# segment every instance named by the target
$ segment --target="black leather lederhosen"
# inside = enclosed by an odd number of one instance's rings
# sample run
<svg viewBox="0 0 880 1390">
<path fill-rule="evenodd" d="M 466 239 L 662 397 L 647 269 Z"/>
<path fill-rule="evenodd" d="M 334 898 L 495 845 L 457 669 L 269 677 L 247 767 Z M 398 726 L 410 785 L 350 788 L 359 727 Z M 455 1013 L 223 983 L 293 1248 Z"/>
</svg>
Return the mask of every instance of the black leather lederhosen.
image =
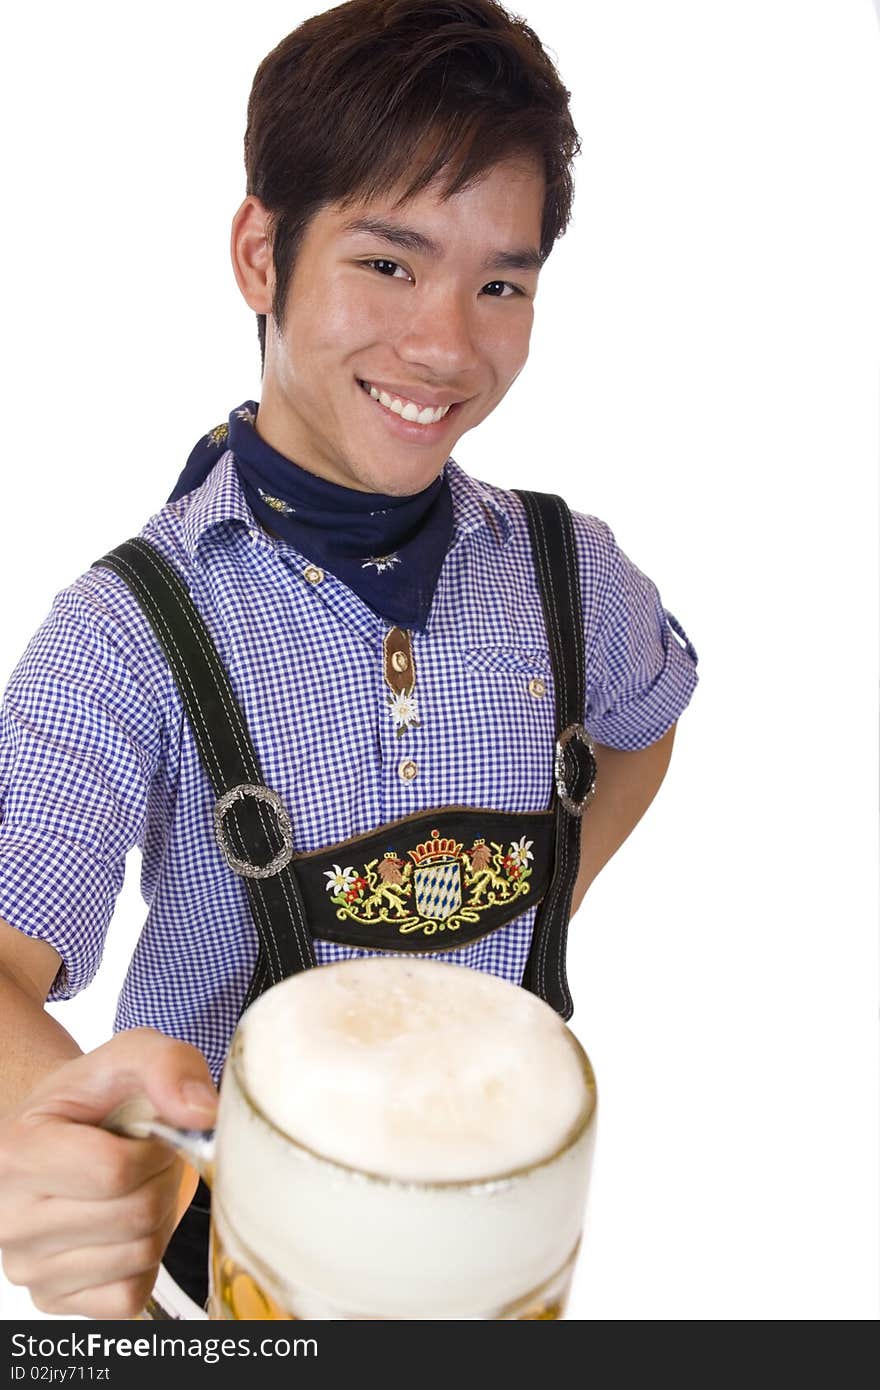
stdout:
<svg viewBox="0 0 880 1390">
<path fill-rule="evenodd" d="M 585 707 L 584 630 L 575 540 L 570 514 L 564 500 L 549 494 L 518 492 L 526 510 L 554 676 L 556 738 L 552 805 L 544 812 L 512 813 L 468 807 L 443 807 L 386 824 L 374 832 L 302 855 L 293 851 L 291 822 L 278 794 L 265 786 L 257 757 L 225 669 L 179 573 L 143 538 L 130 539 L 95 563 L 111 569 L 125 581 L 145 613 L 171 668 L 215 795 L 214 838 L 229 867 L 244 879 L 258 941 L 257 961 L 241 1011 L 269 986 L 315 964 L 315 937 L 378 951 L 422 953 L 453 950 L 500 928 L 538 901 L 532 941 L 522 983 L 568 1020 L 574 1011 L 565 973 L 567 926 L 579 859 L 580 817 L 595 788 L 595 764 L 591 742 L 582 724 Z M 191 1298 L 204 1306 L 207 1296 L 210 1193 L 201 1183 L 163 1258 L 166 1269 Z M 326 889 L 328 871 L 344 862 L 357 870 L 333 896 Z M 503 850 L 526 836 L 533 843 L 530 863 Z"/>
</svg>

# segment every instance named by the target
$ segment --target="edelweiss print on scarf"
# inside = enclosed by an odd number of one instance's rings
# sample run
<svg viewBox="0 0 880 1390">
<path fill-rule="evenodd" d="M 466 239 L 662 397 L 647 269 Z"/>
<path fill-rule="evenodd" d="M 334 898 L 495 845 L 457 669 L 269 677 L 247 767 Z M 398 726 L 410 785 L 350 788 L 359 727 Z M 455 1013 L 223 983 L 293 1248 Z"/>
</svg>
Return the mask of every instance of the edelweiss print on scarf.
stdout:
<svg viewBox="0 0 880 1390">
<path fill-rule="evenodd" d="M 361 569 L 366 569 L 370 567 L 375 567 L 377 573 L 382 573 L 401 563 L 399 557 L 395 554 L 391 554 L 384 556 L 371 557 L 362 562 Z"/>
<path fill-rule="evenodd" d="M 257 489 L 263 501 L 276 512 L 285 515 L 295 515 L 295 509 L 283 500 L 268 493 L 261 488 Z"/>
<path fill-rule="evenodd" d="M 229 430 L 227 422 L 223 422 L 208 432 L 204 437 L 210 447 L 220 448 L 221 446 L 225 447 L 227 443 Z"/>
<path fill-rule="evenodd" d="M 534 842 L 523 837 L 510 845 L 506 853 L 501 844 L 477 837 L 468 851 L 457 841 L 440 837 L 434 829 L 429 839 L 404 852 L 410 863 L 394 849 L 387 850 L 381 860 L 374 858 L 360 867 L 335 865 L 324 873 L 331 902 L 337 905 L 337 918 L 341 921 L 350 920 L 361 925 L 392 924 L 402 936 L 417 932 L 427 936 L 444 931 L 455 932 L 465 923 L 476 923 L 486 910 L 528 894 L 534 856 L 531 849 Z"/>
</svg>

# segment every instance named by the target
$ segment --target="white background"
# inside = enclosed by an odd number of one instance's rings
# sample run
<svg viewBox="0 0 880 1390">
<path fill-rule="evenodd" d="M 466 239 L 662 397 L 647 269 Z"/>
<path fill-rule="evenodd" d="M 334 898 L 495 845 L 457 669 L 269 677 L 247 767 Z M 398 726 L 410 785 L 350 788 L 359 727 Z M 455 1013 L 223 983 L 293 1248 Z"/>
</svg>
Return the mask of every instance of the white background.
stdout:
<svg viewBox="0 0 880 1390">
<path fill-rule="evenodd" d="M 455 450 L 460 462 L 487 481 L 560 491 L 576 508 L 605 518 L 699 649 L 701 684 L 680 725 L 668 780 L 646 818 L 593 887 L 571 930 L 574 1028 L 592 1057 L 600 1088 L 599 1131 L 585 1242 L 570 1313 L 576 1319 L 870 1319 L 877 1316 L 877 1100 L 876 781 L 878 349 L 880 210 L 877 187 L 878 53 L 876 16 L 868 0 L 523 0 L 518 7 L 557 58 L 583 140 L 574 222 L 543 270 L 530 364 L 496 414 Z M 89 1 L 16 8 L 7 20 L 0 98 L 3 128 L 3 470 L 0 494 L 0 682 L 4 683 L 57 592 L 162 506 L 195 439 L 260 387 L 255 319 L 238 295 L 227 255 L 230 220 L 244 194 L 242 143 L 249 86 L 260 58 L 314 8 L 300 0 L 157 4 L 145 11 Z M 98 983 L 56 1013 L 85 1048 L 109 1035 L 115 992 L 143 915 L 134 853 Z M 4 1320 L 34 1315 L 23 1291 L 0 1290 Z"/>
</svg>

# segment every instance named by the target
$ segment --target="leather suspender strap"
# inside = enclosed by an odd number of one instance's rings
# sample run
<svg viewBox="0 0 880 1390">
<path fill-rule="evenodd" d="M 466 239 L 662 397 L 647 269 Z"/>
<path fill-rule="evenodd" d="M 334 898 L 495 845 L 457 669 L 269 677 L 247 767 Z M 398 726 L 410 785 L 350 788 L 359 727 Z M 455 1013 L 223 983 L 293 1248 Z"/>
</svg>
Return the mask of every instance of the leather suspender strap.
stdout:
<svg viewBox="0 0 880 1390">
<path fill-rule="evenodd" d="M 314 950 L 298 886 L 289 865 L 293 852 L 292 827 L 279 795 L 265 785 L 258 760 L 224 666 L 180 575 L 149 543 L 139 537 L 123 543 L 95 563 L 113 570 L 130 588 L 149 621 L 175 677 L 205 770 L 217 797 L 214 815 L 216 840 L 230 868 L 244 878 L 259 939 L 258 961 L 243 1008 L 268 986 L 315 964 Z"/>
<path fill-rule="evenodd" d="M 521 984 L 549 1004 L 567 1020 L 574 1010 L 565 972 L 565 956 L 572 895 L 578 870 L 582 813 L 595 791 L 596 764 L 592 744 L 582 722 L 586 707 L 586 690 L 583 615 L 575 537 L 570 512 L 563 499 L 555 495 L 517 490 L 526 512 L 554 674 L 557 737 L 554 762 L 556 825 L 555 858 L 550 885 L 536 918 L 532 944 Z"/>
</svg>

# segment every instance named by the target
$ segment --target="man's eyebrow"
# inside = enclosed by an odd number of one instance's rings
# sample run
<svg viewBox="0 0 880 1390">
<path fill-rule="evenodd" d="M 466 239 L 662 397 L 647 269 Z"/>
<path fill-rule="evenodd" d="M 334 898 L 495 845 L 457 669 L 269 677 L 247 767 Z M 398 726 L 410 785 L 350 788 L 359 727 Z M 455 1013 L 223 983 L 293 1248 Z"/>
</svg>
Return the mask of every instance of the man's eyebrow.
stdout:
<svg viewBox="0 0 880 1390">
<path fill-rule="evenodd" d="M 437 242 L 423 233 L 400 224 L 362 216 L 347 222 L 341 230 L 345 232 L 363 232 L 380 238 L 399 248 L 436 258 L 443 256 L 443 247 Z M 533 271 L 541 271 L 543 259 L 538 249 L 530 247 L 490 252 L 480 268 L 484 271 L 499 269 Z"/>
</svg>

